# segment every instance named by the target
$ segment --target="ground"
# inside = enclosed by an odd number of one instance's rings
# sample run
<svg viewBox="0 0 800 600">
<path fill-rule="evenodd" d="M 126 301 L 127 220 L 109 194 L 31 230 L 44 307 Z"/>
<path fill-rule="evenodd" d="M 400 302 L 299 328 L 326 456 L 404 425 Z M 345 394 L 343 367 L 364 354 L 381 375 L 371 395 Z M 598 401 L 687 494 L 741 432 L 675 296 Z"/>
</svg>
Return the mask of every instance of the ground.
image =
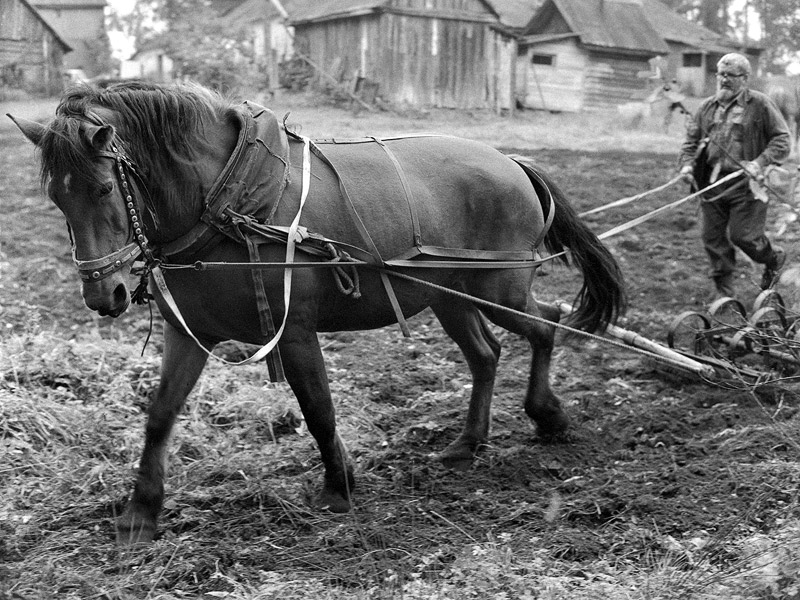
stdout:
<svg viewBox="0 0 800 600">
<path fill-rule="evenodd" d="M 265 382 L 265 368 L 210 366 L 193 394 L 174 439 L 167 498 L 157 541 L 147 549 L 119 549 L 114 545 L 112 519 L 125 503 L 141 448 L 143 409 L 158 380 L 159 320 L 149 346 L 141 350 L 150 325 L 148 310 L 135 308 L 116 320 L 99 318 L 83 307 L 62 216 L 41 197 L 34 153 L 14 130 L 0 128 L 0 187 L 2 226 L 0 245 L 0 598 L 304 598 L 313 594 L 325 598 L 714 598 L 799 598 L 798 402 L 791 380 L 759 391 L 735 379 L 714 386 L 671 371 L 639 353 L 595 339 L 558 337 L 551 380 L 573 420 L 569 436 L 556 442 L 539 439 L 521 408 L 530 358 L 526 342 L 498 330 L 503 345 L 489 446 L 467 473 L 447 471 L 435 458 L 461 429 L 470 382 L 462 356 L 428 312 L 411 321 L 412 339 L 403 338 L 398 329 L 322 335 L 341 432 L 356 467 L 355 510 L 347 516 L 313 512 L 308 502 L 321 476 L 320 460 L 288 390 Z M 663 344 L 671 320 L 684 309 L 702 310 L 709 288 L 693 201 L 607 240 L 626 276 L 631 307 L 620 325 Z M 674 153 L 508 147 L 502 150 L 534 155 L 581 211 L 654 188 L 674 176 Z M 688 194 L 680 185 L 626 206 L 587 217 L 586 222 L 598 233 Z M 546 266 L 533 291 L 544 301 L 571 300 L 581 284 L 578 274 L 562 266 Z M 760 272 L 742 259 L 738 285 L 746 305 L 754 300 Z M 790 227 L 779 239 L 794 257 L 797 235 Z M 229 354 L 248 349 L 228 346 Z"/>
</svg>

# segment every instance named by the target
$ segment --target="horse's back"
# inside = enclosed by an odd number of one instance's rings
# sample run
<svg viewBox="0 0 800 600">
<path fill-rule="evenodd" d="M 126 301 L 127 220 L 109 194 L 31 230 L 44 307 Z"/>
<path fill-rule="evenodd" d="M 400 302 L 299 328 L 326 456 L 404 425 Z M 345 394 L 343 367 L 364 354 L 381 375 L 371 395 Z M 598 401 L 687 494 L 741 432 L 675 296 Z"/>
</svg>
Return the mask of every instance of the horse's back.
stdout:
<svg viewBox="0 0 800 600">
<path fill-rule="evenodd" d="M 533 185 L 522 168 L 503 154 L 485 144 L 448 136 L 408 136 L 369 142 L 345 143 L 320 143 L 318 147 L 333 167 L 332 179 L 318 181 L 330 192 L 339 193 L 340 183 L 359 218 L 386 258 L 402 253 L 417 245 L 486 250 L 531 250 L 543 226 L 542 208 Z M 341 215 L 332 220 L 329 215 L 321 226 L 333 227 L 335 221 L 341 222 Z M 322 234 L 332 237 L 322 229 Z M 340 240 L 353 243 L 352 239 Z"/>
</svg>

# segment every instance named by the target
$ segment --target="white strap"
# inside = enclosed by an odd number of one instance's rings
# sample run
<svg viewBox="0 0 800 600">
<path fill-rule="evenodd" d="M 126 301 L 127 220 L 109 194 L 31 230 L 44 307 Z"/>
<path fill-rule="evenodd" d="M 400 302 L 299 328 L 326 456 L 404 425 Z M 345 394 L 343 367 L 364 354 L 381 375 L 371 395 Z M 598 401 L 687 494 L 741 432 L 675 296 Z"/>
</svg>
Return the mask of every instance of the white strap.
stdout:
<svg viewBox="0 0 800 600">
<path fill-rule="evenodd" d="M 277 346 L 286 325 L 289 310 L 293 269 L 289 267 L 284 269 L 284 312 L 283 321 L 275 336 L 254 354 L 248 358 L 238 362 L 229 361 L 210 352 L 206 348 L 191 331 L 185 321 L 172 295 L 168 289 L 161 268 L 157 266 L 152 269 L 152 274 L 156 285 L 168 306 L 185 331 L 210 357 L 230 366 L 240 366 L 252 363 L 262 359 Z M 303 157 L 301 195 L 299 209 L 288 231 L 288 235 L 285 262 L 290 265 L 294 260 L 296 240 L 302 239 L 298 236 L 299 223 L 304 205 L 309 191 L 311 171 L 310 150 L 310 139 L 304 136 L 300 136 L 304 142 Z"/>
</svg>

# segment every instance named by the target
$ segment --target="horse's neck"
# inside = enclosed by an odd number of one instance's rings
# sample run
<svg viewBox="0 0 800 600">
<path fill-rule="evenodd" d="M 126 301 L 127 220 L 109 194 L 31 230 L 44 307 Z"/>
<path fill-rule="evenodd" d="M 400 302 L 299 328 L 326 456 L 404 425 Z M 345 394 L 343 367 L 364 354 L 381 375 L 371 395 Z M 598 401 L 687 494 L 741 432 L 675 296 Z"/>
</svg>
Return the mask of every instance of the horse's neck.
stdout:
<svg viewBox="0 0 800 600">
<path fill-rule="evenodd" d="M 205 136 L 212 143 L 207 147 L 197 148 L 190 168 L 182 169 L 180 176 L 165 182 L 161 190 L 161 199 L 157 202 L 159 209 L 157 231 L 154 241 L 163 243 L 175 240 L 196 225 L 204 209 L 203 201 L 219 175 L 223 170 L 236 145 L 238 138 L 238 131 L 235 125 L 227 121 L 220 120 L 205 125 Z"/>
</svg>

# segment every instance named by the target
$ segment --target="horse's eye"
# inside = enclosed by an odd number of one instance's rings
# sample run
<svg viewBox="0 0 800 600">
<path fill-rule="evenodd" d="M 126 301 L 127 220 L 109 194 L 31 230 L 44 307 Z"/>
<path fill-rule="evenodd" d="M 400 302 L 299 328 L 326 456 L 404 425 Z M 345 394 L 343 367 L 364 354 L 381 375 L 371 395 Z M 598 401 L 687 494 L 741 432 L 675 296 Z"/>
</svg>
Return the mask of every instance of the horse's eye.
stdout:
<svg viewBox="0 0 800 600">
<path fill-rule="evenodd" d="M 99 185 L 95 192 L 95 197 L 98 199 L 102 198 L 106 196 L 112 192 L 114 188 L 114 182 L 108 181 Z"/>
</svg>

